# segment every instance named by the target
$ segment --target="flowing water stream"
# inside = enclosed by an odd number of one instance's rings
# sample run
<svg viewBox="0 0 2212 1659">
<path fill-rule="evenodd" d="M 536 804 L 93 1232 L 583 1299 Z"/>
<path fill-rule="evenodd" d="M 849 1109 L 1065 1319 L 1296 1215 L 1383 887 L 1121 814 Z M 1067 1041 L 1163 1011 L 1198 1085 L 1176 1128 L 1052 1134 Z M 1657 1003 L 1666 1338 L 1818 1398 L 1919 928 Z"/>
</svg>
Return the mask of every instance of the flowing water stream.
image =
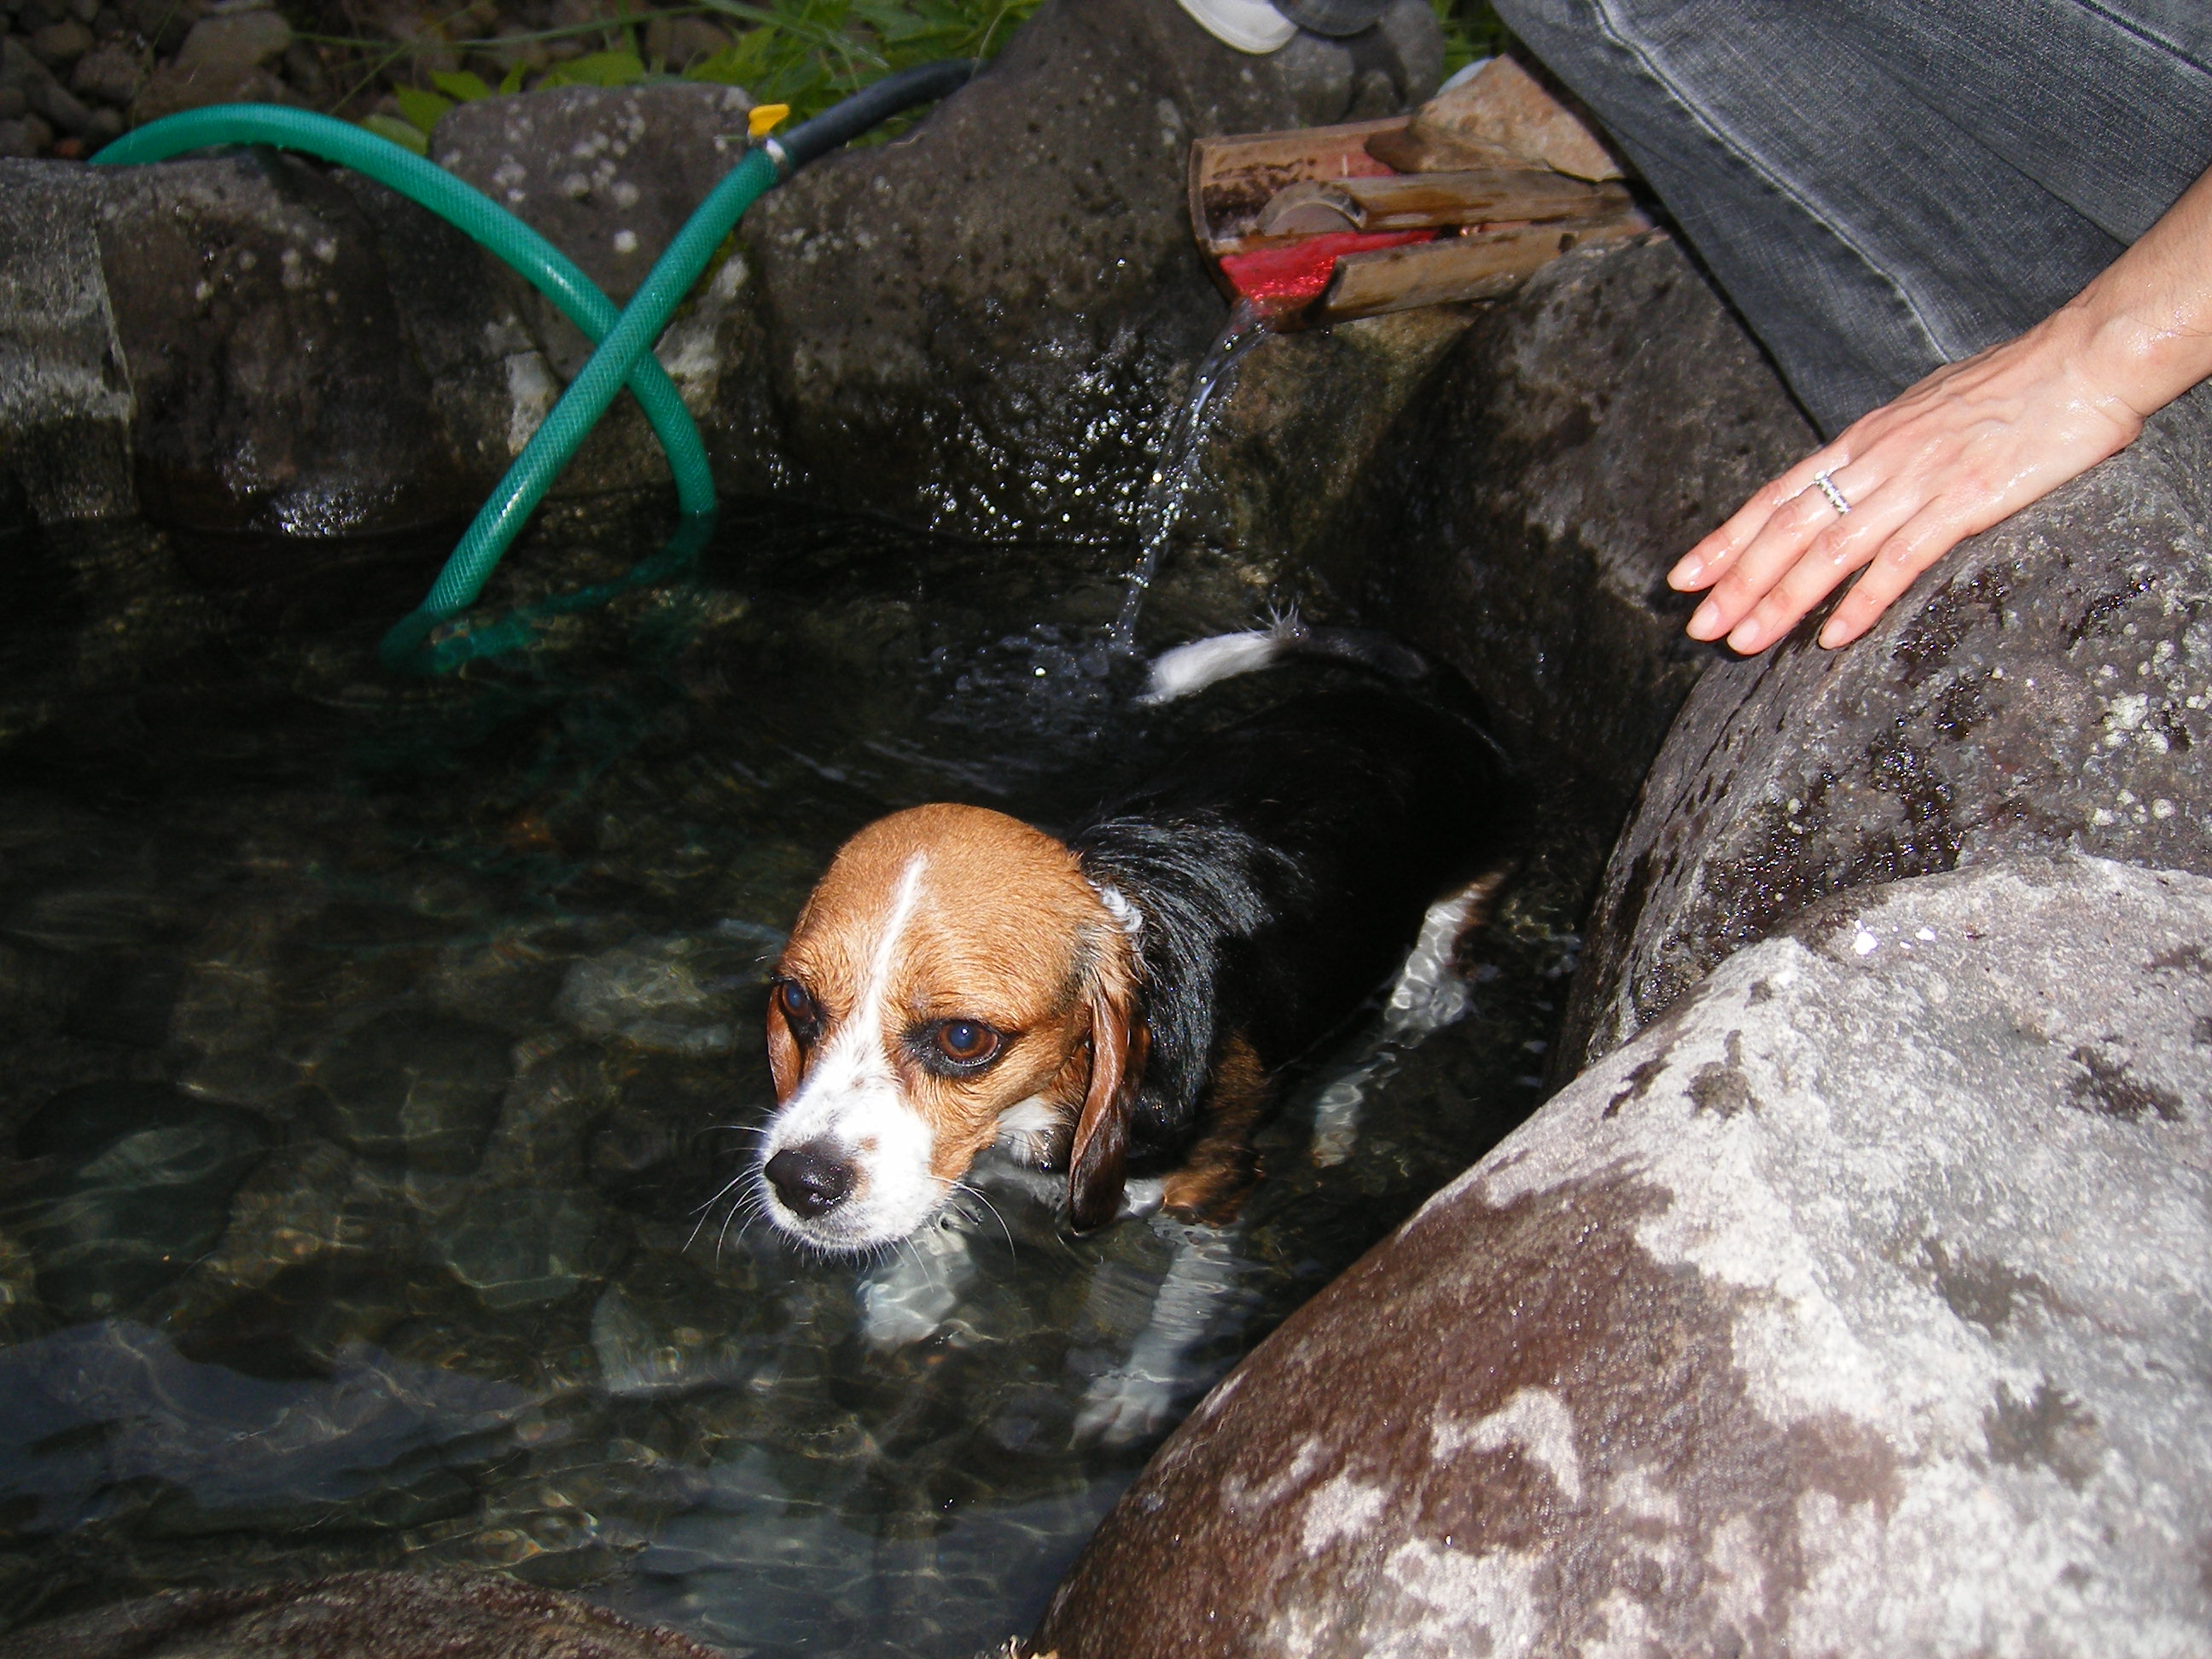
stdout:
<svg viewBox="0 0 2212 1659">
<path fill-rule="evenodd" d="M 1021 1192 L 1001 1186 L 913 1248 L 869 1261 L 810 1259 L 732 1215 L 725 1192 L 771 1101 L 761 1044 L 762 970 L 840 839 L 884 810 L 950 797 L 1064 824 L 1163 747 L 1270 694 L 1262 675 L 1163 712 L 1134 709 L 1094 645 L 1124 612 L 1106 552 L 926 541 L 848 521 L 778 517 L 733 521 L 694 581 L 575 623 L 538 654 L 439 683 L 396 683 L 372 665 L 379 611 L 349 629 L 201 657 L 137 690 L 81 701 L 0 760 L 0 1627 L 165 1588 L 427 1564 L 507 1571 L 751 1655 L 966 1656 L 1027 1627 L 1091 1528 L 1199 1389 L 1532 1106 L 1572 951 L 1564 890 L 1525 884 L 1478 950 L 1467 1018 L 1417 1046 L 1378 1012 L 1295 1084 L 1264 1145 L 1270 1176 L 1234 1231 L 1211 1236 L 1133 1219 L 1079 1240 Z"/>
<path fill-rule="evenodd" d="M 1269 334 L 1267 318 L 1249 299 L 1238 299 L 1223 330 L 1194 371 L 1190 390 L 1169 428 L 1158 469 L 1152 474 L 1140 503 L 1137 529 L 1140 552 L 1109 635 L 1109 648 L 1124 653 L 1133 650 L 1136 626 L 1147 592 L 1154 580 L 1196 476 L 1204 445 L 1225 404 L 1237 365 Z"/>
</svg>

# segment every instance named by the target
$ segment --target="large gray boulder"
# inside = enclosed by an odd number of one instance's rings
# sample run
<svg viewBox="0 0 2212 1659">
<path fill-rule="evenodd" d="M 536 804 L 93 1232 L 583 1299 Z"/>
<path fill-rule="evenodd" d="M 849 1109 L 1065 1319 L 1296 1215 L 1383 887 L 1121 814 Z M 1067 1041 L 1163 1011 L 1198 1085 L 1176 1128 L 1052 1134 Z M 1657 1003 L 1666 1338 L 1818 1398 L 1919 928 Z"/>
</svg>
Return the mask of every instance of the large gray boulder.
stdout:
<svg viewBox="0 0 2212 1659">
<path fill-rule="evenodd" d="M 1652 768 L 1634 818 L 1613 854 L 1562 1050 L 1566 1060 L 1606 1053 L 1662 1012 L 1730 951 L 1774 933 L 1826 894 L 2024 852 L 2075 849 L 2139 863 L 2212 873 L 2212 789 L 2197 750 L 2212 738 L 2212 629 L 2203 600 L 2212 573 L 2212 392 L 2201 388 L 2153 419 L 2137 444 L 1960 549 L 1926 575 L 1866 637 L 1842 652 L 1823 652 L 1811 642 L 1812 623 L 1766 655 L 1717 665 L 1699 682 Z"/>
<path fill-rule="evenodd" d="M 1120 1503 L 1056 1596 L 1035 1644 L 1071 1659 L 1138 1652 L 1206 1656 L 1696 1654 L 2187 1655 L 2212 1644 L 2212 880 L 2074 857 L 2010 860 L 1835 900 L 1722 966 L 1654 1029 L 1589 1072 L 1283 1327 L 1210 1396 Z"/>
</svg>

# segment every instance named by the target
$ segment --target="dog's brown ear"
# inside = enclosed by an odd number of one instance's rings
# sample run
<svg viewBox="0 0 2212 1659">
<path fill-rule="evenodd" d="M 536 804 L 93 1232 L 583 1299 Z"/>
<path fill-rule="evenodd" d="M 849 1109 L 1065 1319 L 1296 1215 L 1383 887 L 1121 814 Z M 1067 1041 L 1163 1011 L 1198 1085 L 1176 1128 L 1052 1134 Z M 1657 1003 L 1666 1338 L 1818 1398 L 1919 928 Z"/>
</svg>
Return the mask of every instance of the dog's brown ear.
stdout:
<svg viewBox="0 0 2212 1659">
<path fill-rule="evenodd" d="M 779 1105 L 787 1100 L 799 1082 L 802 1067 L 800 1048 L 772 992 L 766 1017 L 766 1041 L 774 1091 Z"/>
<path fill-rule="evenodd" d="M 1095 988 L 1090 994 L 1091 1071 L 1069 1153 L 1069 1193 L 1072 1223 L 1078 1231 L 1089 1231 L 1109 1224 L 1119 1212 L 1123 1193 L 1130 1103 L 1140 1081 L 1148 1045 L 1148 1031 L 1133 1018 L 1133 996 Z"/>
</svg>

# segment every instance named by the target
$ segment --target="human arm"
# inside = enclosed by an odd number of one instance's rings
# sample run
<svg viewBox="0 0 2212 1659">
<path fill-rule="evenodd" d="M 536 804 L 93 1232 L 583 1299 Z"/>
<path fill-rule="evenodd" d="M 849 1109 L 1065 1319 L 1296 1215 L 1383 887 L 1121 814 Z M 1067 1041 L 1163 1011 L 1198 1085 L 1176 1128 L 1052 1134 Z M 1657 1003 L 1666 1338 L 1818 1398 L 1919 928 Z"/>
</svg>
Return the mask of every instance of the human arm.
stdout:
<svg viewBox="0 0 2212 1659">
<path fill-rule="evenodd" d="M 1854 570 L 1863 574 L 1820 629 L 1820 645 L 1838 647 L 1863 634 L 1913 580 L 1961 539 L 1991 526 L 2133 441 L 2148 416 L 2212 373 L 2212 172 L 2206 173 L 2130 249 L 2061 309 L 2021 337 L 1937 370 L 1761 488 L 1728 521 L 1694 546 L 1669 573 L 1669 585 L 1684 591 L 1712 590 L 1688 623 L 1689 634 L 1753 654 L 1782 637 Z M 1814 480 L 1825 471 L 1852 510 L 1840 515 Z"/>
</svg>

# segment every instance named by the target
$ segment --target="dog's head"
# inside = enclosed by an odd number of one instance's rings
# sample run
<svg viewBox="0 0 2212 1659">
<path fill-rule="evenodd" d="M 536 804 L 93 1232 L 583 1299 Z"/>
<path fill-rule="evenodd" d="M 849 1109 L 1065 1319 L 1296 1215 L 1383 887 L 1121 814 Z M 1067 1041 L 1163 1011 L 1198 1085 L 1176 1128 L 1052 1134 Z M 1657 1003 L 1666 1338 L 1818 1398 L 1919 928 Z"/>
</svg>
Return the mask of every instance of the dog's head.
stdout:
<svg viewBox="0 0 2212 1659">
<path fill-rule="evenodd" d="M 1120 1204 L 1128 1099 L 1143 1066 L 1144 1035 L 1135 1018 L 1135 952 L 1116 915 L 1063 843 L 1007 816 L 982 809 L 943 805 L 915 808 L 871 824 L 843 847 L 805 906 L 771 985 L 767 1042 L 779 1105 L 759 1158 L 766 1212 L 781 1229 L 825 1250 L 862 1250 L 906 1237 L 939 1209 L 979 1152 L 1005 1134 L 1040 1158 L 1066 1149 L 1073 1216 L 1084 1227 L 1110 1219 Z"/>
</svg>

